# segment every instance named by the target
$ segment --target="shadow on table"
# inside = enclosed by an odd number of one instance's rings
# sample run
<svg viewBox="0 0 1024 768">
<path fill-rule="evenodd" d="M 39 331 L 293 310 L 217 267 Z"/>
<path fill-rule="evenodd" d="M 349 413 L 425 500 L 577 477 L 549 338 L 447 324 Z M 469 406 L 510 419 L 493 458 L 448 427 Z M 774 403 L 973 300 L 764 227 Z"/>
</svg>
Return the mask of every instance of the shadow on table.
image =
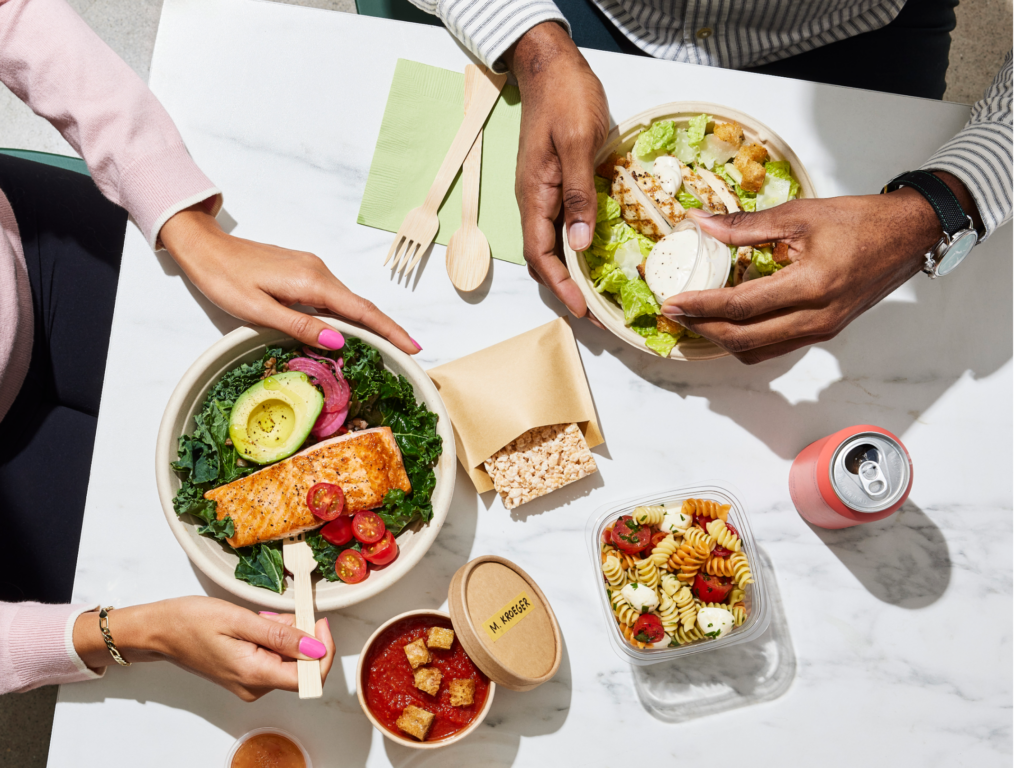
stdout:
<svg viewBox="0 0 1024 768">
<path fill-rule="evenodd" d="M 762 570 L 771 607 L 771 623 L 760 636 L 748 642 L 718 650 L 709 650 L 699 655 L 647 666 L 633 666 L 632 671 L 637 694 L 644 709 L 655 718 L 672 723 L 678 723 L 730 710 L 768 702 L 781 696 L 791 687 L 796 675 L 797 663 L 772 563 L 765 550 L 761 547 Z"/>
<path fill-rule="evenodd" d="M 730 357 L 698 364 L 665 360 L 633 348 L 585 320 L 572 320 L 577 339 L 596 355 L 612 353 L 640 378 L 683 397 L 707 398 L 710 410 L 728 417 L 759 439 L 780 457 L 790 459 L 813 440 L 853 424 L 876 422 L 900 436 L 968 371 L 977 379 L 992 375 L 1012 358 L 1012 255 L 1010 226 L 998 231 L 950 277 L 934 281 L 918 276 L 903 289 L 916 293 L 916 301 L 886 300 L 862 315 L 832 341 L 814 346 L 834 356 L 841 374 L 826 382 L 814 401 L 804 400 L 792 404 L 770 384 L 789 372 L 802 377 L 800 366 L 811 347 L 748 368 Z M 561 306 L 544 288 L 541 295 L 552 308 Z M 820 380 L 820 366 L 808 367 L 808 379 Z"/>
<path fill-rule="evenodd" d="M 882 521 L 838 530 L 823 529 L 813 525 L 808 526 L 871 594 L 886 603 L 909 609 L 923 608 L 935 602 L 944 594 L 950 583 L 952 567 L 948 545 L 940 529 L 916 504 L 908 500 L 900 510 Z"/>
<path fill-rule="evenodd" d="M 563 635 L 563 656 L 558 672 L 551 680 L 528 692 L 516 692 L 498 687 L 492 707 L 483 724 L 473 733 L 457 744 L 440 750 L 419 750 L 403 747 L 386 739 L 385 746 L 389 760 L 395 768 L 448 768 L 452 766 L 471 766 L 475 768 L 507 768 L 513 764 L 517 755 L 521 738 L 555 733 L 562 727 L 568 715 L 572 694 L 572 676 L 569 650 Z"/>
</svg>

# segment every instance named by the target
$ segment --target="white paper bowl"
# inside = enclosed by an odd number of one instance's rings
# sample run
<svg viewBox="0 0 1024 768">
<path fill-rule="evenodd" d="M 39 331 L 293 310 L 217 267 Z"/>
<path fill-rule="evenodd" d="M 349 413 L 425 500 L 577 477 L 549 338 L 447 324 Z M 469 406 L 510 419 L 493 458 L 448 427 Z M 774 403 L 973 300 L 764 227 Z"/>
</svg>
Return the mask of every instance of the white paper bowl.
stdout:
<svg viewBox="0 0 1024 768">
<path fill-rule="evenodd" d="M 764 145 L 772 160 L 789 160 L 793 175 L 801 185 L 800 198 L 815 198 L 816 194 L 810 176 L 792 148 L 767 126 L 747 114 L 731 108 L 706 102 L 680 101 L 654 107 L 623 121 L 612 129 L 607 141 L 598 154 L 598 163 L 602 162 L 615 150 L 625 155 L 625 150 L 631 148 L 640 132 L 656 121 L 670 119 L 678 122 L 700 114 L 707 114 L 737 123 L 742 127 L 746 136 Z M 563 228 L 563 241 L 568 271 L 581 290 L 591 312 L 609 331 L 630 345 L 653 355 L 658 354 L 645 345 L 644 339 L 625 325 L 623 311 L 607 294 L 598 292 L 589 276 L 590 270 L 583 255 L 569 248 L 567 229 Z M 682 339 L 671 352 L 670 359 L 691 361 L 715 359 L 729 355 L 726 351 L 706 339 Z"/>
<path fill-rule="evenodd" d="M 294 594 L 290 578 L 282 595 L 250 585 L 233 577 L 238 558 L 227 545 L 197 533 L 198 522 L 189 515 L 178 518 L 171 503 L 182 482 L 170 465 L 177 458 L 178 436 L 194 431 L 194 420 L 208 392 L 220 376 L 241 363 L 259 358 L 265 346 L 294 346 L 296 342 L 281 332 L 264 328 L 242 327 L 228 334 L 205 352 L 187 371 L 175 389 L 167 406 L 159 429 L 156 454 L 156 475 L 158 492 L 166 519 L 175 537 L 195 566 L 217 584 L 233 595 L 261 606 L 281 611 L 294 611 Z M 434 470 L 438 480 L 432 496 L 433 519 L 418 529 L 405 531 L 398 538 L 400 553 L 398 559 L 384 569 L 370 571 L 366 581 L 353 585 L 314 579 L 314 604 L 318 611 L 336 610 L 362 602 L 380 593 L 398 581 L 420 561 L 435 539 L 444 521 L 453 495 L 456 472 L 456 452 L 451 422 L 438 392 L 426 373 L 411 357 L 376 335 L 333 318 L 321 317 L 347 337 L 357 337 L 379 350 L 386 368 L 394 373 L 404 375 L 412 385 L 417 400 L 438 415 L 437 431 L 443 442 L 442 453 Z"/>
</svg>

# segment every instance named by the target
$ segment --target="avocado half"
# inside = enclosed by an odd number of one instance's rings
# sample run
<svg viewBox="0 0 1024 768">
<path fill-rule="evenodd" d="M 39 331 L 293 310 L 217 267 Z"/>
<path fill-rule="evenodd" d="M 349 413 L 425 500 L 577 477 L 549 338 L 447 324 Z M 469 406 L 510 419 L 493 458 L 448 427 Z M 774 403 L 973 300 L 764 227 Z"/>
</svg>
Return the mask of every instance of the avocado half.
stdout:
<svg viewBox="0 0 1024 768">
<path fill-rule="evenodd" d="M 299 372 L 285 372 L 270 376 L 255 384 L 240 395 L 232 409 L 229 420 L 229 434 L 236 452 L 245 459 L 262 465 L 282 460 L 295 453 L 305 441 L 322 410 L 324 399 L 319 389 L 310 382 L 306 374 Z"/>
</svg>

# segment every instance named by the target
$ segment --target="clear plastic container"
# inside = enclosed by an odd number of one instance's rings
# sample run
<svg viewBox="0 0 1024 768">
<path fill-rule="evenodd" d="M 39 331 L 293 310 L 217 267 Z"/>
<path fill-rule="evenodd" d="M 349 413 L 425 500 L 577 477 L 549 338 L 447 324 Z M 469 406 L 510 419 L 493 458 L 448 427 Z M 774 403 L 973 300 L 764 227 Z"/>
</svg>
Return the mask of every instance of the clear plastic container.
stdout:
<svg viewBox="0 0 1024 768">
<path fill-rule="evenodd" d="M 246 742 L 255 736 L 263 734 L 273 734 L 284 737 L 296 745 L 302 754 L 305 761 L 306 768 L 312 768 L 312 763 L 308 752 L 298 739 L 291 734 L 281 729 L 273 727 L 260 727 L 252 730 L 244 734 L 236 740 L 228 754 L 225 763 L 225 768 L 231 768 L 234 757 L 239 748 Z"/>
<path fill-rule="evenodd" d="M 589 519 L 586 534 L 592 561 L 599 598 L 613 648 L 617 654 L 627 662 L 638 665 L 646 665 L 675 660 L 692 655 L 726 648 L 748 642 L 760 636 L 768 626 L 771 618 L 771 605 L 767 592 L 763 568 L 750 525 L 737 491 L 726 482 L 712 481 L 707 483 L 640 495 L 606 504 L 597 509 Z M 618 517 L 632 514 L 634 507 L 642 505 L 678 504 L 689 498 L 705 499 L 731 505 L 728 522 L 736 528 L 743 542 L 743 550 L 749 561 L 753 583 L 747 586 L 745 601 L 749 616 L 741 627 L 720 638 L 704 640 L 674 648 L 654 649 L 638 649 L 628 643 L 621 632 L 607 595 L 601 559 L 602 534 L 605 528 Z"/>
</svg>

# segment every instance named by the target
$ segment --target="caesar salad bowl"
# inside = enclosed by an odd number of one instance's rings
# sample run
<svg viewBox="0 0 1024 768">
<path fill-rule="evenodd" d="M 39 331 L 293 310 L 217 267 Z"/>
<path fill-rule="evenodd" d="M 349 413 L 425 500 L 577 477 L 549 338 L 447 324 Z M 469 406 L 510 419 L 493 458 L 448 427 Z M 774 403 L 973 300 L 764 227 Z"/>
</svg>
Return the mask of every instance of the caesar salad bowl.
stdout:
<svg viewBox="0 0 1024 768">
<path fill-rule="evenodd" d="M 187 514 L 179 518 L 173 507 L 173 499 L 181 485 L 181 478 L 170 466 L 177 459 L 179 437 L 194 430 L 193 418 L 200 410 L 207 393 L 223 374 L 242 363 L 258 360 L 267 346 L 295 347 L 298 343 L 281 332 L 265 328 L 241 327 L 229 333 L 203 353 L 184 375 L 171 396 L 160 425 L 156 453 L 156 480 L 163 512 L 173 534 L 195 567 L 222 589 L 234 596 L 266 608 L 286 612 L 294 611 L 294 591 L 291 579 L 285 579 L 285 589 L 281 594 L 237 580 L 234 575 L 238 557 L 227 544 L 198 533 L 200 522 Z M 314 577 L 314 602 L 316 611 L 331 611 L 354 605 L 378 595 L 406 575 L 426 554 L 443 525 L 454 491 L 456 471 L 456 452 L 451 422 L 437 389 L 417 362 L 384 339 L 368 331 L 329 317 L 319 318 L 349 337 L 357 337 L 379 351 L 387 370 L 406 377 L 412 386 L 416 400 L 438 415 L 437 432 L 442 439 L 442 452 L 434 468 L 437 482 L 432 495 L 433 517 L 429 522 L 406 530 L 397 538 L 400 553 L 397 559 L 385 568 L 370 571 L 368 578 L 358 584 L 347 584 Z"/>
<path fill-rule="evenodd" d="M 778 134 L 751 116 L 732 108 L 707 102 L 691 101 L 679 101 L 654 107 L 623 121 L 613 128 L 597 157 L 597 164 L 602 163 L 612 153 L 624 154 L 632 148 L 640 133 L 657 121 L 672 120 L 677 123 L 688 121 L 692 117 L 704 114 L 734 122 L 741 126 L 746 137 L 764 146 L 771 160 L 789 160 L 792 174 L 800 184 L 799 198 L 815 198 L 816 194 L 811 178 L 796 153 Z M 590 276 L 590 268 L 582 252 L 573 251 L 569 245 L 567 230 L 563 227 L 563 242 L 567 265 L 570 275 L 580 288 L 591 312 L 606 329 L 629 345 L 653 355 L 659 354 L 645 344 L 645 339 L 626 325 L 623 310 L 608 294 L 597 290 Z M 687 361 L 710 360 L 728 356 L 726 351 L 706 339 L 682 338 L 669 353 L 669 359 Z"/>
</svg>

